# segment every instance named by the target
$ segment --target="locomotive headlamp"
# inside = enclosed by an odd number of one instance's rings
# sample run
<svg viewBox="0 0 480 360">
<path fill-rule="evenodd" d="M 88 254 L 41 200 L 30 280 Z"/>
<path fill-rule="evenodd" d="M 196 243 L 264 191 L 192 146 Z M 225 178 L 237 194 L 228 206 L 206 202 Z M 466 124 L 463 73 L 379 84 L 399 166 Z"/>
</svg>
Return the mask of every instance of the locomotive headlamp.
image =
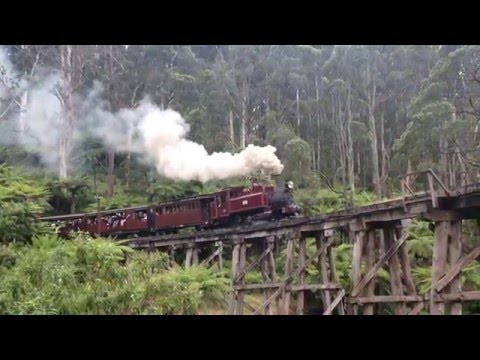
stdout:
<svg viewBox="0 0 480 360">
<path fill-rule="evenodd" d="M 287 188 L 292 189 L 293 189 L 293 183 L 294 182 L 290 181 L 288 182 L 287 183 Z"/>
</svg>

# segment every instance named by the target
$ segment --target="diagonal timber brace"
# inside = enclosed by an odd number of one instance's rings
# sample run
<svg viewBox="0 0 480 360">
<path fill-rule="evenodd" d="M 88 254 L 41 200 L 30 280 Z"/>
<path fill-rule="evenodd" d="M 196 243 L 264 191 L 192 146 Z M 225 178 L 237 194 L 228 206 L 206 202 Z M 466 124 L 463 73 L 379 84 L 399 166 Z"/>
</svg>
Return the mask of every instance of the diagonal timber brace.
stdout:
<svg viewBox="0 0 480 360">
<path fill-rule="evenodd" d="M 345 290 L 343 289 L 341 289 L 338 294 L 332 302 L 328 307 L 323 314 L 324 315 L 331 315 L 336 306 L 339 304 L 345 295 Z"/>
<path fill-rule="evenodd" d="M 217 256 L 222 252 L 222 249 L 217 249 L 206 259 L 202 261 L 200 265 L 207 265 Z"/>
<path fill-rule="evenodd" d="M 255 260 L 249 264 L 246 268 L 242 270 L 240 274 L 235 278 L 234 283 L 236 283 L 242 279 L 246 274 L 248 272 L 253 269 L 256 265 L 259 265 L 262 260 L 273 250 L 273 243 L 269 244 L 266 250 Z"/>
<path fill-rule="evenodd" d="M 371 269 L 361 280 L 353 290 L 351 296 L 355 297 L 363 290 L 365 286 L 369 284 L 369 283 L 381 268 L 400 248 L 405 242 L 407 240 L 408 234 L 406 231 L 402 236 L 383 256 Z"/>
<path fill-rule="evenodd" d="M 285 280 L 280 288 L 275 291 L 255 312 L 254 315 L 258 314 L 261 311 L 279 296 L 285 289 L 289 285 L 290 285 L 294 278 L 298 277 L 300 273 L 310 266 L 310 264 L 328 248 L 333 244 L 333 239 L 330 238 L 324 247 L 318 248 L 315 254 L 308 259 L 303 266 L 299 267 L 294 273 L 289 275 Z"/>
<path fill-rule="evenodd" d="M 477 259 L 480 255 L 480 247 L 476 247 L 469 255 L 463 257 L 452 267 L 448 273 L 439 280 L 435 287 L 436 292 L 440 292 L 448 285 L 449 285 L 452 280 L 456 278 L 461 271 L 472 262 Z"/>
</svg>

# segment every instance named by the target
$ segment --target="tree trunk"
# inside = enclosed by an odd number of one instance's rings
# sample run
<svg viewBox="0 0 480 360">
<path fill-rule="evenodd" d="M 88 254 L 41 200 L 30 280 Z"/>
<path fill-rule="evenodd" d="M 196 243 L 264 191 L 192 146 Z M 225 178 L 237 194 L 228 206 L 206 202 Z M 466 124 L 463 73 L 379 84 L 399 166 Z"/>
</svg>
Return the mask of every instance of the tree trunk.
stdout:
<svg viewBox="0 0 480 360">
<path fill-rule="evenodd" d="M 60 56 L 61 64 L 65 79 L 65 82 L 62 97 L 64 100 L 59 99 L 62 103 L 64 109 L 63 116 L 61 136 L 59 146 L 59 179 L 66 179 L 68 175 L 68 167 L 69 157 L 74 145 L 76 118 L 75 108 L 73 103 L 72 84 L 72 45 L 65 45 L 60 47 Z"/>
<path fill-rule="evenodd" d="M 356 154 L 357 170 L 357 174 L 361 175 L 360 174 L 362 173 L 361 162 L 360 149 L 358 143 L 356 149 Z M 361 177 L 359 175 L 359 182 L 361 183 Z M 359 186 L 364 186 L 364 184 L 359 184 L 361 185 Z"/>
<path fill-rule="evenodd" d="M 299 95 L 299 90 L 297 87 L 296 92 L 296 108 L 297 126 L 297 132 L 298 136 L 301 136 L 300 129 L 301 122 L 300 117 L 300 112 Z"/>
<path fill-rule="evenodd" d="M 411 163 L 410 159 L 408 159 L 407 164 L 407 175 L 405 179 L 405 182 L 408 187 L 412 187 L 410 186 L 410 182 L 412 175 L 408 175 L 412 173 L 412 170 Z"/>
<path fill-rule="evenodd" d="M 315 79 L 316 101 L 316 106 L 317 128 L 317 132 L 316 134 L 317 144 L 316 168 L 320 173 L 322 169 L 320 166 L 321 165 L 320 160 L 321 162 L 321 131 L 321 119 L 320 110 L 319 97 L 318 76 L 316 72 L 315 75 Z"/>
<path fill-rule="evenodd" d="M 381 185 L 383 185 L 386 180 L 388 176 L 388 156 L 385 144 L 385 133 L 384 126 L 385 122 L 384 118 L 384 114 L 383 110 L 381 114 L 380 131 L 380 139 L 381 155 L 382 159 L 381 170 Z M 396 117 L 396 121 L 398 119 L 397 115 Z"/>
<path fill-rule="evenodd" d="M 75 191 L 72 191 L 71 196 L 71 207 L 70 212 L 71 214 L 75 214 L 76 213 L 77 199 Z"/>
<path fill-rule="evenodd" d="M 115 155 L 114 151 L 108 151 L 107 154 L 107 197 L 110 198 L 114 195 L 114 161 Z"/>
<path fill-rule="evenodd" d="M 114 185 L 115 181 L 114 176 L 114 165 L 115 153 L 113 150 L 109 150 L 107 153 L 107 197 L 110 198 L 114 195 Z M 109 89 L 109 95 L 111 102 L 115 107 L 116 103 L 116 96 L 114 95 L 112 87 L 114 75 L 113 58 L 113 45 L 109 45 L 109 53 L 107 58 L 106 56 L 106 61 L 108 57 L 109 77 L 108 75 Z"/>
<path fill-rule="evenodd" d="M 20 135 L 23 136 L 25 131 L 25 112 L 27 108 L 28 102 L 28 90 L 26 90 L 22 95 L 20 101 L 20 108 L 19 123 L 19 127 Z"/>
<path fill-rule="evenodd" d="M 59 150 L 59 180 L 63 180 L 67 179 L 68 171 L 68 160 L 66 146 L 66 140 L 64 139 L 60 139 Z"/>
<path fill-rule="evenodd" d="M 317 170 L 321 172 L 322 171 L 321 162 L 321 144 L 320 133 L 318 133 L 317 136 L 317 159 L 316 157 L 317 165 Z M 320 129 L 320 124 L 318 124 L 318 128 Z"/>
<path fill-rule="evenodd" d="M 347 91 L 347 118 L 346 129 L 347 151 L 348 177 L 349 186 L 350 190 L 350 197 L 351 205 L 353 205 L 353 195 L 355 190 L 354 173 L 354 161 L 353 144 L 351 132 L 352 115 L 351 108 L 351 87 L 349 83 Z"/>
<path fill-rule="evenodd" d="M 368 94 L 368 112 L 369 134 L 371 149 L 372 174 L 373 190 L 380 198 L 381 194 L 381 187 L 379 171 L 378 147 L 377 143 L 376 124 L 374 113 L 375 111 L 376 84 L 373 80 L 373 85 L 371 90 Z"/>
<path fill-rule="evenodd" d="M 246 139 L 247 135 L 246 132 L 247 112 L 247 94 L 246 85 L 244 84 L 242 89 L 243 93 L 242 97 L 241 118 L 240 141 L 240 146 L 242 149 L 245 148 L 246 144 Z"/>
<path fill-rule="evenodd" d="M 235 140 L 234 127 L 233 116 L 233 112 L 231 109 L 229 112 L 229 119 L 228 117 L 229 125 L 229 137 L 233 148 L 235 145 Z"/>
</svg>

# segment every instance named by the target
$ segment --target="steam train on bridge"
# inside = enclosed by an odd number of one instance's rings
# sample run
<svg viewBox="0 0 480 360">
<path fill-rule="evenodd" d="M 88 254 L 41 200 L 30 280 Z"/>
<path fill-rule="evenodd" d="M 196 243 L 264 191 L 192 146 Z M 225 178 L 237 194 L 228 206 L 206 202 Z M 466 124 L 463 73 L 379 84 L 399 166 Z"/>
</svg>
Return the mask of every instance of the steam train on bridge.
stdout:
<svg viewBox="0 0 480 360">
<path fill-rule="evenodd" d="M 262 222 L 276 221 L 300 215 L 302 211 L 294 202 L 292 197 L 293 183 L 287 182 L 284 189 L 277 190 L 272 186 L 253 183 L 251 187 L 230 187 L 212 194 L 189 197 L 172 201 L 144 206 L 111 210 L 98 212 L 56 216 L 42 217 L 38 220 L 55 224 L 61 236 L 65 237 L 72 233 L 81 231 L 102 236 L 109 236 L 118 237 L 159 235 L 175 233 L 184 228 L 194 228 L 199 231 L 210 229 Z"/>
</svg>

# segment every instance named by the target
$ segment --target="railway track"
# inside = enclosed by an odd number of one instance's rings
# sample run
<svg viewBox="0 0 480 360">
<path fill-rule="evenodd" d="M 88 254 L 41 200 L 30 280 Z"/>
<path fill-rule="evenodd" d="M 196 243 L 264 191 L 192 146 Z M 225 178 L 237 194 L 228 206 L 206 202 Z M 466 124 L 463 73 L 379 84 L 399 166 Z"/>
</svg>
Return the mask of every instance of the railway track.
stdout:
<svg viewBox="0 0 480 360">
<path fill-rule="evenodd" d="M 464 197 L 480 197 L 480 183 L 459 189 L 455 194 L 445 195 L 439 195 L 426 192 L 420 192 L 407 196 L 377 202 L 367 205 L 320 215 L 299 217 L 275 222 L 246 226 L 242 226 L 180 234 L 139 237 L 130 238 L 122 241 L 127 243 L 134 248 L 140 248 L 159 247 L 192 243 L 200 243 L 233 240 L 232 239 L 241 237 L 245 239 L 272 236 L 277 236 L 294 231 L 307 232 L 313 232 L 320 229 L 335 228 L 348 224 L 353 221 L 364 218 L 370 221 L 388 221 L 388 216 L 395 220 L 418 217 L 430 210 L 436 202 L 444 205 L 446 199 L 460 199 Z"/>
</svg>

